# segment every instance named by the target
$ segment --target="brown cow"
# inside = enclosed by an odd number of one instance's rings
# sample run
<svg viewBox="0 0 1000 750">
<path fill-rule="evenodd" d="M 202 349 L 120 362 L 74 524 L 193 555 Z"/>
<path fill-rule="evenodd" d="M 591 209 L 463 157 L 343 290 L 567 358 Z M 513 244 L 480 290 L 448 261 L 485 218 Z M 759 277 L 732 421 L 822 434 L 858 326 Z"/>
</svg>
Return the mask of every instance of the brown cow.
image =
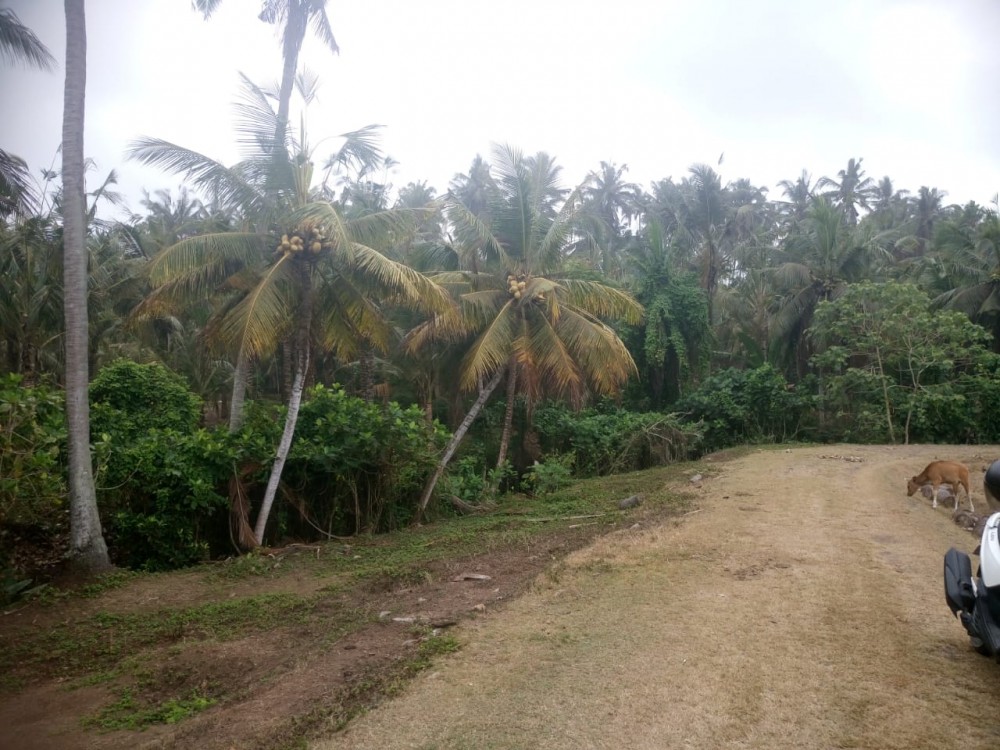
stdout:
<svg viewBox="0 0 1000 750">
<path fill-rule="evenodd" d="M 932 484 L 932 507 L 937 508 L 938 487 L 942 484 L 948 484 L 952 487 L 955 498 L 954 510 L 958 509 L 959 499 L 958 494 L 959 486 L 964 487 L 970 508 L 974 513 L 974 507 L 971 497 L 968 468 L 963 463 L 952 461 L 933 461 L 921 473 L 908 480 L 907 493 L 910 497 L 921 487 L 927 484 Z"/>
</svg>

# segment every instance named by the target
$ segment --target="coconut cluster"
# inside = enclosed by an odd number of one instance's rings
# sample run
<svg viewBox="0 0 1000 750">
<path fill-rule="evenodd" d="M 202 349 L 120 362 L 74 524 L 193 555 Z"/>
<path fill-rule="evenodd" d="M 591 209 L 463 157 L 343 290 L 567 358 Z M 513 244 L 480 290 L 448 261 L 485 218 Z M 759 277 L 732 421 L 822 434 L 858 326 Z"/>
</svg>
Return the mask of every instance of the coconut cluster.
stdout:
<svg viewBox="0 0 1000 750">
<path fill-rule="evenodd" d="M 306 254 L 315 256 L 328 247 L 325 236 L 319 228 L 312 226 L 300 226 L 288 234 L 283 234 L 274 254 L 279 255 L 284 254 L 299 255 Z"/>
<path fill-rule="evenodd" d="M 520 278 L 513 276 L 508 276 L 508 293 L 516 300 L 521 300 L 525 294 L 525 290 L 527 286 L 527 281 L 525 276 Z M 539 293 L 535 295 L 535 299 L 544 300 L 545 298 L 543 293 Z"/>
<path fill-rule="evenodd" d="M 515 299 L 520 300 L 527 285 L 524 279 L 519 279 L 511 275 L 508 279 L 508 291 Z"/>
</svg>

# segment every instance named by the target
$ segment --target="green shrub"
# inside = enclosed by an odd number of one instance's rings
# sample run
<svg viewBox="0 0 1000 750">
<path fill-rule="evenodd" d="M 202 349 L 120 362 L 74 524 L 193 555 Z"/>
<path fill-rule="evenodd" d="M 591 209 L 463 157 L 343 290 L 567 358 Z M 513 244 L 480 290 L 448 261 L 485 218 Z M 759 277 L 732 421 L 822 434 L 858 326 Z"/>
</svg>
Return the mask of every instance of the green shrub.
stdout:
<svg viewBox="0 0 1000 750">
<path fill-rule="evenodd" d="M 371 403 L 348 395 L 339 387 L 315 386 L 300 410 L 295 439 L 283 477 L 291 504 L 287 506 L 278 527 L 299 534 L 316 534 L 316 528 L 331 533 L 375 532 L 395 528 L 411 519 L 423 485 L 436 464 L 438 453 L 446 438 L 443 428 L 428 423 L 422 410 L 415 406 L 404 408 L 395 403 Z"/>
<path fill-rule="evenodd" d="M 774 367 L 768 364 L 751 370 L 729 369 L 720 372 L 705 380 L 697 390 L 678 401 L 674 409 L 687 420 L 703 423 L 704 431 L 704 448 L 710 451 L 741 443 L 754 442 L 780 442 L 794 437 L 799 431 L 807 410 L 813 406 L 814 398 L 801 392 L 806 389 L 792 387 Z"/>
<path fill-rule="evenodd" d="M 187 434 L 171 430 L 154 430 L 126 445 L 112 444 L 118 459 L 113 464 L 119 472 L 128 467 L 125 473 L 102 473 L 101 505 L 108 532 L 108 540 L 117 562 L 132 568 L 151 570 L 171 569 L 193 564 L 225 549 L 228 543 L 226 531 L 228 500 L 224 492 L 237 455 L 236 441 L 224 431 L 200 430 Z"/>
<path fill-rule="evenodd" d="M 575 461 L 575 454 L 552 454 L 546 457 L 544 461 L 536 462 L 527 470 L 524 481 L 527 487 L 533 494 L 540 495 L 548 494 L 568 487 L 573 482 L 573 468 Z"/>
<path fill-rule="evenodd" d="M 640 413 L 617 409 L 591 409 L 575 413 L 562 404 L 546 403 L 536 408 L 532 421 L 544 455 L 573 454 L 576 473 L 580 476 L 602 475 L 652 467 L 685 458 L 698 449 L 700 437 L 696 428 L 684 424 L 676 417 L 655 412 Z"/>
<path fill-rule="evenodd" d="M 101 369 L 90 385 L 91 415 L 91 430 L 93 435 L 114 434 L 118 441 L 127 442 L 142 436 L 151 429 L 174 430 L 183 433 L 192 431 L 198 426 L 201 410 L 201 401 L 190 389 L 182 378 L 158 364 L 140 364 L 128 360 L 120 359 Z"/>
<path fill-rule="evenodd" d="M 228 540 L 225 530 L 227 500 L 224 489 L 240 451 L 235 440 L 223 431 L 197 430 L 201 403 L 181 379 L 162 366 L 119 360 L 102 369 L 90 386 L 92 409 L 91 429 L 95 439 L 99 507 L 115 562 L 133 568 L 160 570 L 186 566 L 205 558 L 213 551 L 212 535 Z"/>
<path fill-rule="evenodd" d="M 0 376 L 0 526 L 17 525 L 37 527 L 51 532 L 66 526 L 66 507 L 67 489 L 64 466 L 61 458 L 67 437 L 64 413 L 64 399 L 61 392 L 44 385 L 28 388 L 21 387 L 21 377 L 17 375 Z"/>
</svg>

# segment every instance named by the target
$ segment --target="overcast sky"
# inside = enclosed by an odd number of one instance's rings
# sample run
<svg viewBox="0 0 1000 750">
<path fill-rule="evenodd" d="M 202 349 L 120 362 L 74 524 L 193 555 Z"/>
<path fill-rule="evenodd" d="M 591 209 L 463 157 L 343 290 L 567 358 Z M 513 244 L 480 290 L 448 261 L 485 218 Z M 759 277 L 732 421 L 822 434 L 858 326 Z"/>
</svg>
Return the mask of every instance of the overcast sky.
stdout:
<svg viewBox="0 0 1000 750">
<path fill-rule="evenodd" d="M 329 0 L 327 8 L 342 53 L 334 57 L 315 38 L 307 37 L 300 61 L 322 78 L 322 88 L 307 117 L 311 142 L 374 123 L 384 125 L 383 149 L 400 163 L 389 178 L 396 186 L 423 179 L 442 193 L 455 173 L 466 170 L 477 153 L 488 157 L 492 143 L 509 143 L 527 152 L 548 151 L 562 167 L 565 186 L 576 185 L 603 160 L 629 165 L 628 178 L 644 187 L 664 177 L 682 178 L 693 163 L 709 163 L 728 181 L 744 177 L 782 197 L 777 182 L 808 170 L 814 177 L 835 176 L 851 157 L 862 158 L 869 177 L 891 176 L 897 188 L 915 192 L 922 184 L 948 192 L 947 202 L 991 202 L 1000 186 L 1000 0 L 990 0 L 521 0 Z M 230 164 L 238 158 L 231 127 L 241 71 L 260 84 L 275 87 L 280 75 L 280 47 L 275 29 L 257 20 L 260 0 L 227 0 L 208 22 L 184 0 L 88 0 L 88 72 L 86 150 L 103 174 L 114 167 L 134 211 L 142 189 L 176 188 L 181 179 L 125 161 L 124 150 L 138 136 L 158 136 Z M 59 161 L 63 72 L 53 74 L 8 67 L 0 71 L 0 147 L 25 158 L 34 172 Z M 61 0 L 0 0 L 32 28 L 62 63 L 65 43 Z"/>
</svg>

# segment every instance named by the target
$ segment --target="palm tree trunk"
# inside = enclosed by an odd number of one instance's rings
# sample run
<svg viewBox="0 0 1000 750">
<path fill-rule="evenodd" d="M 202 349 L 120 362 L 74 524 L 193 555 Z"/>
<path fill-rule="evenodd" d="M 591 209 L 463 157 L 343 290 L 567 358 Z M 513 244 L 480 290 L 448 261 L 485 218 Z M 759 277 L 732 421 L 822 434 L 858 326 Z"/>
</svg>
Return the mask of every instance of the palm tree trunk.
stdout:
<svg viewBox="0 0 1000 750">
<path fill-rule="evenodd" d="M 90 572 L 111 568 L 98 512 L 90 452 L 87 281 L 87 258 L 85 245 L 84 126 L 86 76 L 86 25 L 84 0 L 65 0 L 67 50 L 62 143 L 63 159 L 64 273 L 65 357 L 66 412 L 68 432 L 71 547 L 70 556 L 75 567 Z"/>
<path fill-rule="evenodd" d="M 508 367 L 508 378 L 504 419 L 496 467 L 500 470 L 506 460 L 511 435 L 514 406 L 516 397 L 517 377 L 517 368 L 513 358 Z M 499 471 L 497 482 L 499 483 Z"/>
<path fill-rule="evenodd" d="M 299 321 L 296 336 L 296 370 L 289 400 L 284 430 L 278 448 L 255 527 L 254 533 L 258 544 L 262 544 L 268 517 L 275 498 L 285 463 L 291 448 L 304 389 L 305 380 L 309 365 L 310 332 L 313 302 L 313 290 L 310 275 L 310 269 L 303 263 L 300 269 L 300 284 L 303 291 L 302 302 L 299 309 Z"/>
<path fill-rule="evenodd" d="M 283 68 L 279 94 L 277 117 L 274 145 L 277 154 L 286 154 L 285 139 L 288 127 L 291 94 L 293 88 L 299 52 L 307 29 L 308 13 L 305 0 L 289 0 L 283 35 Z"/>
<path fill-rule="evenodd" d="M 229 432 L 237 432 L 243 424 L 245 397 L 250 371 L 250 358 L 241 350 L 238 355 L 233 374 L 233 386 L 230 405 Z"/>
<path fill-rule="evenodd" d="M 374 382 L 375 357 L 373 348 L 367 344 L 363 344 L 361 354 L 360 352 L 359 371 L 360 381 L 359 385 L 360 395 L 365 402 L 370 403 L 374 400 L 375 393 Z"/>
<path fill-rule="evenodd" d="M 288 335 L 280 346 L 281 365 L 279 391 L 287 401 L 290 397 L 293 378 L 293 361 L 295 357 L 294 337 Z"/>
<path fill-rule="evenodd" d="M 249 503 L 243 483 L 243 471 L 234 468 L 234 473 L 229 482 L 229 495 L 232 524 L 237 533 L 237 540 L 241 549 L 252 549 L 257 546 L 249 521 Z M 234 433 L 241 429 L 244 417 L 245 396 L 250 372 L 251 358 L 240 349 L 233 375 L 233 385 L 230 403 L 229 432 Z"/>
<path fill-rule="evenodd" d="M 425 488 L 419 502 L 415 520 L 418 521 L 422 518 L 436 485 L 465 435 L 491 394 L 499 384 L 506 369 L 501 367 L 490 381 L 480 392 L 479 396 L 454 434 L 428 483 Z"/>
</svg>

